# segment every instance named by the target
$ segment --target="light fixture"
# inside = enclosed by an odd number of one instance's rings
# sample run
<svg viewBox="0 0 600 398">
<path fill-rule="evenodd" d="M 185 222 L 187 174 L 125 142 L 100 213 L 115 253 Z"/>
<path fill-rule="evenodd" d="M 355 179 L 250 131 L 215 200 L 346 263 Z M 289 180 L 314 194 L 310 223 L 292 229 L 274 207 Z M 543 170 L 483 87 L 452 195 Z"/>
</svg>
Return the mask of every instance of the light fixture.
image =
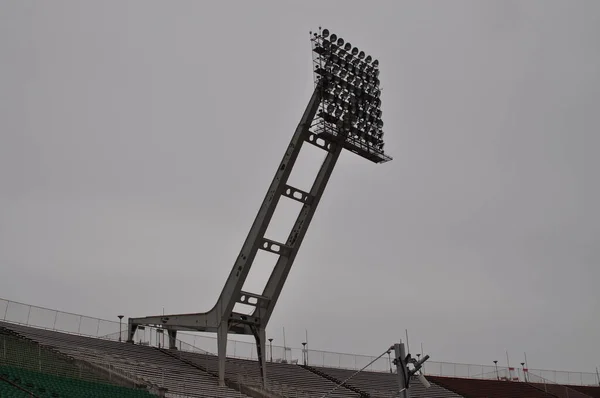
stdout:
<svg viewBox="0 0 600 398">
<path fill-rule="evenodd" d="M 335 34 L 331 34 L 328 30 L 324 30 L 312 40 L 313 44 L 315 81 L 323 86 L 321 96 L 323 104 L 319 113 L 320 120 L 314 126 L 315 135 L 323 134 L 343 137 L 344 146 L 356 153 L 375 162 L 384 162 L 392 159 L 383 153 L 383 123 L 381 119 L 380 98 L 379 62 L 372 57 Z"/>
</svg>

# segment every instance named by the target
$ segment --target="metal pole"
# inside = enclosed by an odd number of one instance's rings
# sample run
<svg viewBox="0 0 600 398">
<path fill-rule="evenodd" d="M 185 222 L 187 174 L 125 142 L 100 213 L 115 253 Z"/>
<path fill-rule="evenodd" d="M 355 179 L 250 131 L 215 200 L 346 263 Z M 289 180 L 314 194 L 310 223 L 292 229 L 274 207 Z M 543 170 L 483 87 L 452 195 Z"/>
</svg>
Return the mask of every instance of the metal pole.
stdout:
<svg viewBox="0 0 600 398">
<path fill-rule="evenodd" d="M 269 339 L 270 347 L 270 362 L 273 362 L 272 349 L 272 344 L 273 338 L 269 338 L 268 341 Z"/>
<path fill-rule="evenodd" d="M 5 314 L 4 315 L 3 320 L 6 320 L 6 318 L 8 310 L 10 304 L 10 300 L 8 300 L 7 303 L 5 310 Z"/>
<path fill-rule="evenodd" d="M 306 351 L 307 349 L 306 354 L 306 361 L 305 365 L 308 365 L 308 333 L 306 328 L 305 330 L 305 336 L 306 348 L 307 346 Z"/>
<path fill-rule="evenodd" d="M 285 333 L 285 329 L 283 326 L 283 338 L 284 348 L 283 346 L 284 354 L 284 360 L 287 364 L 287 354 L 286 349 L 287 351 L 286 342 Z"/>
<path fill-rule="evenodd" d="M 497 364 L 498 361 L 496 360 L 494 360 L 495 368 L 496 372 L 497 380 L 499 380 L 499 376 Z"/>
<path fill-rule="evenodd" d="M 407 370 L 405 362 L 406 355 L 404 345 L 401 341 L 400 343 L 394 344 L 394 349 L 396 360 L 396 364 L 398 377 L 399 387 L 399 398 L 410 398 L 410 394 L 407 388 L 408 384 L 408 377 Z"/>
<path fill-rule="evenodd" d="M 302 344 L 303 348 L 302 351 L 302 355 L 303 365 L 307 365 L 306 360 L 306 342 L 303 342 Z"/>
<path fill-rule="evenodd" d="M 421 341 L 421 356 L 424 356 L 423 351 L 423 344 Z M 425 374 L 425 365 L 424 363 L 421 371 L 422 374 Z"/>
<path fill-rule="evenodd" d="M 121 342 L 122 340 L 122 318 L 125 316 L 123 315 L 118 315 L 119 321 L 119 337 L 118 341 Z"/>
</svg>

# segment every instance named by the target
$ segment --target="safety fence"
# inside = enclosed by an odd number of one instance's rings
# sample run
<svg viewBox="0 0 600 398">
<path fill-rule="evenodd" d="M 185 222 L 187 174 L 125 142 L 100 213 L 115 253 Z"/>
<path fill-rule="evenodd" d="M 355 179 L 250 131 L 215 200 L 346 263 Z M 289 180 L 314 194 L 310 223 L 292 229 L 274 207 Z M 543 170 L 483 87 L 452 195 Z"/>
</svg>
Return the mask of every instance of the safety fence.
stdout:
<svg viewBox="0 0 600 398">
<path fill-rule="evenodd" d="M 127 339 L 127 322 L 112 321 L 59 311 L 3 299 L 0 299 L 0 315 L 3 321 L 45 329 L 117 341 Z M 341 353 L 303 348 L 284 347 L 269 342 L 264 351 L 268 361 L 288 363 L 307 363 L 312 366 L 340 368 L 356 370 L 361 369 L 373 361 L 375 356 Z M 485 379 L 507 378 L 525 381 L 523 369 L 503 366 L 466 364 L 445 362 L 427 361 L 423 369 L 426 375 Z M 596 372 L 575 372 L 537 369 L 528 369 L 526 373 L 552 383 L 576 385 L 600 385 L 600 380 Z M 177 344 L 180 350 L 213 354 L 217 352 L 217 339 L 213 335 L 179 332 Z M 161 347 L 168 347 L 168 337 L 162 328 L 139 327 L 134 336 L 134 341 L 139 344 Z M 252 342 L 229 339 L 227 347 L 227 355 L 234 358 L 249 359 L 257 359 L 256 345 Z M 377 372 L 394 372 L 391 353 L 371 363 L 365 370 Z"/>
</svg>

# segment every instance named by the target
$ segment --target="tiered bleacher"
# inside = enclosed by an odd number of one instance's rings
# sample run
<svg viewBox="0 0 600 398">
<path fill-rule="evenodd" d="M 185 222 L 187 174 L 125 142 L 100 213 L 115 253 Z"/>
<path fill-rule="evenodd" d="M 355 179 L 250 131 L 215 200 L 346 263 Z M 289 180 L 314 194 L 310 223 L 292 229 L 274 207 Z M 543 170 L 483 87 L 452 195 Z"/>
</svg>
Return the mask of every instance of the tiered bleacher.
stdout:
<svg viewBox="0 0 600 398">
<path fill-rule="evenodd" d="M 13 388 L 13 392 L 7 392 L 6 396 L 24 396 L 29 397 L 33 395 L 40 397 L 65 398 L 78 398 L 82 397 L 97 398 L 112 398 L 116 397 L 129 398 L 149 398 L 153 396 L 147 391 L 139 390 L 108 384 L 88 381 L 51 375 L 15 367 L 5 366 L 0 367 L 0 377 L 5 381 Z M 0 397 L 4 398 L 4 394 L 0 392 Z M 18 390 L 17 386 L 23 388 Z"/>
<path fill-rule="evenodd" d="M 30 392 L 37 392 L 39 397 L 60 397 L 83 396 L 97 398 L 112 396 L 134 397 L 149 396 L 147 391 L 166 393 L 166 397 L 206 397 L 210 398 L 279 397 L 318 398 L 329 392 L 329 397 L 374 398 L 387 398 L 398 395 L 398 379 L 394 373 L 365 371 L 356 374 L 354 370 L 271 362 L 267 362 L 268 388 L 262 389 L 258 362 L 228 357 L 226 368 L 227 387 L 218 386 L 218 361 L 215 355 L 177 350 L 167 350 L 141 344 L 131 344 L 46 330 L 10 323 L 0 322 L 0 336 L 10 348 L 9 355 L 0 353 L 0 397 L 25 397 Z M 453 377 L 427 376 L 432 385 L 428 390 L 415 380 L 411 381 L 411 398 L 573 398 L 600 397 L 600 387 L 568 386 L 541 383 L 459 378 Z M 74 389 L 87 389 L 93 393 L 76 393 Z M 137 385 L 138 389 L 126 388 Z"/>
<path fill-rule="evenodd" d="M 297 393 L 302 396 L 313 397 L 319 397 L 328 392 L 335 389 L 336 384 L 294 364 L 267 362 L 267 374 L 269 382 L 280 388 L 280 391 L 288 395 L 296 396 Z M 241 375 L 247 375 L 247 383 L 256 383 L 257 386 L 260 381 L 260 370 L 256 361 L 252 361 L 243 359 L 228 358 L 226 362 L 226 377 L 234 379 Z M 178 351 L 174 355 L 195 365 L 203 368 L 212 373 L 217 374 L 218 370 L 218 361 L 216 356 L 202 354 L 182 351 Z M 352 391 L 345 388 L 339 388 L 328 395 L 331 397 L 359 397 L 360 395 Z"/>
<path fill-rule="evenodd" d="M 387 398 L 394 394 L 399 388 L 397 375 L 389 373 L 363 371 L 354 376 L 347 384 L 366 392 L 373 398 Z M 418 380 L 414 379 L 410 383 L 411 395 L 413 397 L 444 398 L 457 398 L 461 396 L 438 385 L 432 385 L 430 389 L 425 389 Z M 352 370 L 307 366 L 314 371 L 328 375 L 342 382 L 351 376 L 356 372 Z"/>
<path fill-rule="evenodd" d="M 462 396 L 472 398 L 504 398 L 513 397 L 542 398 L 555 398 L 558 396 L 546 392 L 528 383 L 493 380 L 485 380 L 458 378 L 451 377 L 429 376 L 428 379 L 438 385 L 440 385 Z"/>
<path fill-rule="evenodd" d="M 32 394 L 16 385 L 8 380 L 0 377 L 0 397 L 5 398 L 30 398 Z"/>
<path fill-rule="evenodd" d="M 88 362 L 94 365 L 107 369 L 116 374 L 157 388 L 161 387 L 166 388 L 169 393 L 201 397 L 232 398 L 246 397 L 237 391 L 227 387 L 219 387 L 217 378 L 195 368 L 152 347 L 129 344 L 63 333 L 0 322 L 0 327 L 13 331 L 26 338 L 39 343 L 42 347 L 54 349 L 72 358 Z"/>
<path fill-rule="evenodd" d="M 151 397 L 148 391 L 115 385 L 113 383 L 122 383 L 123 379 L 112 378 L 112 384 L 108 373 L 104 372 L 94 372 L 94 368 L 86 364 L 77 362 L 55 351 L 41 347 L 40 345 L 18 336 L 13 331 L 0 327 L 0 398 L 9 397 L 30 396 L 65 398 L 86 396 L 95 398 L 124 397 Z M 136 382 L 125 383 L 134 388 Z"/>
</svg>

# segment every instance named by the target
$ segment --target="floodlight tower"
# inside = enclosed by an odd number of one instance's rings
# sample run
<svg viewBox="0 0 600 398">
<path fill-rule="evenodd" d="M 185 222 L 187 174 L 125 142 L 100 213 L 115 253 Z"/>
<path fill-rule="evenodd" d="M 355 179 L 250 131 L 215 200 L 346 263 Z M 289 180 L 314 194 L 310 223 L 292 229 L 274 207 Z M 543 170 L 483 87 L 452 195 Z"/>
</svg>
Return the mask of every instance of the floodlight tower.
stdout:
<svg viewBox="0 0 600 398">
<path fill-rule="evenodd" d="M 379 62 L 326 29 L 319 28 L 319 33 L 311 33 L 315 83 L 315 88 L 298 126 L 276 171 L 275 175 L 229 276 L 215 306 L 209 312 L 129 318 L 128 323 L 128 341 L 132 343 L 137 326 L 146 325 L 167 329 L 170 349 L 176 349 L 176 331 L 196 331 L 217 333 L 219 365 L 219 383 L 224 384 L 226 350 L 228 333 L 254 335 L 263 383 L 266 383 L 266 341 L 265 330 L 295 258 L 335 165 L 344 148 L 376 163 L 382 163 L 392 159 L 384 153 L 383 128 L 380 94 Z M 304 143 L 313 144 L 327 153 L 310 191 L 306 192 L 286 183 Z M 266 239 L 265 234 L 278 203 L 282 197 L 300 202 L 303 206 L 285 243 Z M 244 291 L 243 287 L 258 250 L 263 250 L 276 254 L 278 259 L 262 293 Z M 245 314 L 234 310 L 235 304 L 244 304 L 254 307 L 250 314 Z"/>
</svg>

